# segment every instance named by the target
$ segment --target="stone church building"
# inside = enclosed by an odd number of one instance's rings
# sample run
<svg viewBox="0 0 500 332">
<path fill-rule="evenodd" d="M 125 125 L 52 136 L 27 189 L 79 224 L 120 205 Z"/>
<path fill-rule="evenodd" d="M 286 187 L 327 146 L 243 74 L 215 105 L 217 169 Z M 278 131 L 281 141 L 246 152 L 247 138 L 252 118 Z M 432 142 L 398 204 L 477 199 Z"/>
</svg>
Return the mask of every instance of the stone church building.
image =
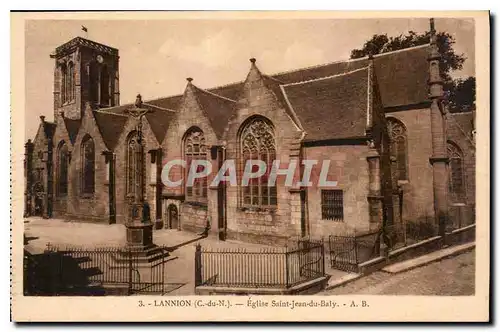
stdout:
<svg viewBox="0 0 500 332">
<path fill-rule="evenodd" d="M 43 217 L 109 224 L 126 222 L 142 168 L 144 199 L 149 203 L 151 219 L 155 222 L 155 232 L 172 229 L 200 232 L 206 230 L 222 239 L 236 239 L 252 242 L 278 243 L 289 237 L 308 235 L 318 237 L 348 232 L 364 233 L 384 225 L 419 224 L 431 225 L 437 231 L 475 222 L 475 163 L 474 112 L 450 114 L 444 105 L 442 83 L 439 72 L 440 55 L 433 36 L 430 44 L 353 60 L 335 62 L 274 74 L 260 72 L 256 59 L 250 59 L 248 76 L 239 82 L 213 88 L 197 86 L 195 80 L 188 78 L 183 94 L 141 102 L 140 106 L 149 111 L 139 120 L 126 112 L 137 105 L 120 105 L 119 50 L 78 36 L 58 47 L 51 56 L 54 60 L 54 123 L 42 116 L 36 137 L 25 144 L 25 216 L 38 215 Z M 271 160 L 278 159 L 284 164 L 297 160 L 296 179 L 304 173 L 303 160 L 331 160 L 328 176 L 337 180 L 337 186 L 328 188 L 296 185 L 286 188 L 281 180 L 269 187 L 264 178 L 251 182 L 249 186 L 230 186 L 224 183 L 212 188 L 209 179 L 197 181 L 192 187 L 167 188 L 160 179 L 165 162 L 177 158 L 186 160 L 207 159 L 216 167 L 228 159 L 236 160 L 239 166 L 247 159 Z M 142 122 L 142 167 L 136 162 L 138 120 Z M 171 176 L 186 177 L 183 170 L 175 169 Z"/>
</svg>

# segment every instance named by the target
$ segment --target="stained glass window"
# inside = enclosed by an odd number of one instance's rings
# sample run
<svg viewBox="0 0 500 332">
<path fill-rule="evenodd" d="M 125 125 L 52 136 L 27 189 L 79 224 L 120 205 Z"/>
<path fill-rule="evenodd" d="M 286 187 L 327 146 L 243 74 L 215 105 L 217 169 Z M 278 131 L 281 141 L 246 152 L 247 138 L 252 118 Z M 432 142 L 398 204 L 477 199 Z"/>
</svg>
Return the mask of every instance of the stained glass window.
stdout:
<svg viewBox="0 0 500 332">
<path fill-rule="evenodd" d="M 186 164 L 185 183 L 186 187 L 185 188 L 186 200 L 191 201 L 206 202 L 207 194 L 207 177 L 199 178 L 195 179 L 192 186 L 187 183 L 187 179 L 193 160 L 207 160 L 207 151 L 204 134 L 199 128 L 191 128 L 186 135 L 184 143 L 184 152 Z M 197 172 L 202 172 L 202 169 L 198 169 Z"/>
<path fill-rule="evenodd" d="M 452 200 L 458 201 L 462 201 L 464 199 L 465 193 L 464 175 L 463 168 L 463 156 L 462 152 L 458 146 L 454 143 L 449 141 L 447 144 L 447 149 L 449 160 L 449 192 L 451 195 Z"/>
<path fill-rule="evenodd" d="M 390 118 L 388 121 L 388 130 L 390 142 L 391 167 L 393 177 L 397 180 L 408 180 L 407 167 L 407 136 L 406 129 L 402 123 L 396 119 Z"/>
<path fill-rule="evenodd" d="M 241 202 L 243 206 L 257 206 L 264 207 L 277 205 L 277 190 L 276 185 L 268 186 L 268 178 L 273 162 L 276 158 L 276 147 L 275 142 L 274 129 L 270 121 L 260 117 L 256 117 L 245 123 L 240 135 L 240 149 L 241 153 L 240 160 L 240 178 L 248 160 L 258 160 L 263 161 L 267 166 L 267 171 L 263 176 L 256 178 L 250 179 L 248 186 L 241 186 Z M 254 168 L 252 172 L 257 171 Z"/>
<path fill-rule="evenodd" d="M 68 148 L 67 144 L 63 141 L 61 141 L 58 148 L 57 161 L 57 192 L 58 196 L 63 196 L 67 195 L 68 185 Z"/>
<path fill-rule="evenodd" d="M 81 149 L 82 153 L 82 194 L 93 194 L 95 190 L 95 148 L 93 139 L 87 134 L 82 141 L 82 145 Z"/>
</svg>

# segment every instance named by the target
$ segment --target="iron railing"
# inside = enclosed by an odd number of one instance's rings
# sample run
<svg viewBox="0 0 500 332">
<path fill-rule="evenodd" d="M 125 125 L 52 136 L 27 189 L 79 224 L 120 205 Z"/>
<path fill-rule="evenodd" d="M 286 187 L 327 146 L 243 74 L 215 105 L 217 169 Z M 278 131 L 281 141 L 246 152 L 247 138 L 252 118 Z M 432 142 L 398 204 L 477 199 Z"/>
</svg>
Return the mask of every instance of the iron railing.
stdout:
<svg viewBox="0 0 500 332">
<path fill-rule="evenodd" d="M 136 293 L 154 293 L 163 294 L 165 289 L 165 258 L 168 253 L 166 247 L 158 247 L 154 250 L 157 257 L 154 261 L 145 260 L 130 249 L 117 247 L 101 248 L 82 248 L 70 247 L 62 248 L 48 244 L 44 254 L 25 256 L 26 265 L 25 270 L 27 283 L 26 288 L 34 295 L 103 295 L 112 288 L 116 289 L 120 288 L 128 295 Z"/>
<path fill-rule="evenodd" d="M 358 272 L 358 265 L 371 259 L 378 257 L 380 253 L 380 238 L 381 232 L 378 230 L 363 234 L 355 234 L 329 235 L 329 246 L 330 266 L 333 268 L 345 271 L 354 272 Z"/>
<path fill-rule="evenodd" d="M 195 286 L 201 286 L 237 287 L 252 288 L 289 288 L 301 283 L 321 277 L 325 275 L 324 258 L 324 247 L 323 242 L 301 241 L 291 247 L 269 248 L 252 251 L 244 249 L 206 249 L 197 244 L 195 254 Z"/>
</svg>

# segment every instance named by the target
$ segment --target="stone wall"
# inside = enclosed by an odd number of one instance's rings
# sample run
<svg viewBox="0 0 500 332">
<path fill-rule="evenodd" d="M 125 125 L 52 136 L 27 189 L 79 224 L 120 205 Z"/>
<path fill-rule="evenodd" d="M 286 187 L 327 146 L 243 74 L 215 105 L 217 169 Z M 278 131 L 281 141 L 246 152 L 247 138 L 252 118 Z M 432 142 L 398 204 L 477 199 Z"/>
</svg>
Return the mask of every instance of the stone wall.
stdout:
<svg viewBox="0 0 500 332">
<path fill-rule="evenodd" d="M 227 197 L 227 238 L 267 244 L 276 244 L 283 243 L 287 237 L 301 235 L 301 226 L 300 193 L 283 185 L 284 176 L 279 176 L 277 182 L 277 207 L 263 209 L 242 207 L 240 200 L 240 186 L 228 186 L 226 191 Z M 242 97 L 238 104 L 239 108 L 236 115 L 229 123 L 225 134 L 226 146 L 226 158 L 238 160 L 239 156 L 238 139 L 239 131 L 246 121 L 254 116 L 261 116 L 267 119 L 273 124 L 276 141 L 276 155 L 282 165 L 287 165 L 292 160 L 299 160 L 300 143 L 301 132 L 288 115 L 271 90 L 266 87 L 257 69 L 253 66 L 244 85 Z"/>
<path fill-rule="evenodd" d="M 209 120 L 204 113 L 197 101 L 195 94 L 194 89 L 188 84 L 178 111 L 177 115 L 172 121 L 168 128 L 164 141 L 162 145 L 164 153 L 163 165 L 170 160 L 183 159 L 183 148 L 184 138 L 189 129 L 195 127 L 201 129 L 204 134 L 207 151 L 207 159 L 210 159 L 210 146 L 219 144 L 217 138 L 212 128 Z M 217 197 L 214 191 L 209 189 L 207 191 L 207 204 L 201 204 L 184 201 L 185 196 L 185 169 L 177 166 L 171 169 L 169 177 L 172 181 L 183 179 L 183 185 L 176 187 L 163 186 L 163 195 L 169 197 L 179 197 L 179 201 L 183 201 L 180 205 L 179 214 L 180 229 L 198 232 L 203 230 L 207 224 L 207 217 L 211 215 L 211 231 L 216 232 L 217 223 L 216 212 L 216 203 Z"/>
<path fill-rule="evenodd" d="M 407 151 L 408 181 L 404 181 L 400 182 L 403 189 L 403 211 L 402 216 L 404 220 L 412 222 L 425 222 L 434 223 L 433 177 L 432 167 L 428 159 L 432 156 L 431 126 L 430 109 L 414 109 L 387 113 L 386 117 L 392 117 L 397 119 L 403 123 L 406 128 L 407 134 Z M 395 205 L 394 213 L 398 213 L 398 209 Z"/>
<path fill-rule="evenodd" d="M 369 191 L 369 180 L 368 163 L 366 157 L 370 148 L 365 144 L 360 145 L 346 145 L 332 146 L 310 147 L 305 148 L 304 158 L 317 160 L 321 161 L 326 159 L 331 160 L 328 176 L 329 181 L 338 181 L 337 187 L 327 188 L 322 189 L 339 189 L 343 191 L 343 201 L 344 221 L 326 220 L 322 219 L 321 198 L 321 192 L 322 188 L 314 186 L 307 189 L 307 213 L 309 224 L 311 237 L 321 237 L 333 234 L 341 234 L 350 231 L 362 232 L 368 230 L 370 226 L 368 197 Z"/>
<path fill-rule="evenodd" d="M 84 113 L 81 126 L 74 145 L 72 157 L 69 169 L 68 197 L 67 218 L 71 220 L 75 220 L 92 221 L 105 223 L 109 223 L 109 199 L 108 188 L 106 184 L 106 167 L 105 158 L 101 153 L 107 149 L 99 131 L 95 120 L 90 109 L 87 109 Z M 95 149 L 95 187 L 94 194 L 90 195 L 81 195 L 82 158 L 81 143 L 86 134 L 90 135 L 94 141 Z"/>
<path fill-rule="evenodd" d="M 58 161 L 59 157 L 58 153 L 60 145 L 63 141 L 67 145 L 69 154 L 72 154 L 73 146 L 69 138 L 69 136 L 65 126 L 63 117 L 60 114 L 55 117 L 55 122 L 57 126 L 55 131 L 53 140 L 54 144 L 53 163 L 54 167 L 53 168 L 54 187 L 53 192 L 54 194 L 53 217 L 58 218 L 65 218 L 66 213 L 67 209 L 67 204 L 68 194 L 64 195 L 58 193 L 58 182 L 59 184 L 58 173 L 59 163 Z M 69 173 L 68 176 L 68 184 L 70 178 L 76 175 Z M 69 163 L 68 170 L 69 170 L 70 165 Z"/>
</svg>

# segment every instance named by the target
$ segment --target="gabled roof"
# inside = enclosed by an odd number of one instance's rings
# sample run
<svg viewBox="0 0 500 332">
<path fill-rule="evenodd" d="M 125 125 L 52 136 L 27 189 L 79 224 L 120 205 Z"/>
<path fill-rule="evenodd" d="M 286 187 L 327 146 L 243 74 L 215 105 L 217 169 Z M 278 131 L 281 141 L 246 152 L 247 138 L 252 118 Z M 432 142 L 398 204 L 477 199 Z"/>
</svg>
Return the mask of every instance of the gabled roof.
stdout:
<svg viewBox="0 0 500 332">
<path fill-rule="evenodd" d="M 56 124 L 52 122 L 44 121 L 43 124 L 44 133 L 46 138 L 52 138 L 55 132 L 56 126 Z"/>
<path fill-rule="evenodd" d="M 374 68 L 381 97 L 384 108 L 419 104 L 428 101 L 428 64 L 427 60 L 428 56 L 428 44 L 421 46 L 380 54 L 374 56 Z M 348 72 L 368 66 L 370 60 L 367 57 L 363 58 L 326 64 L 273 75 L 274 78 L 287 83 L 306 81 L 335 75 Z"/>
<path fill-rule="evenodd" d="M 370 83 L 368 66 L 348 73 L 296 83 L 282 85 L 282 90 L 289 106 L 296 114 L 306 133 L 305 141 L 310 141 L 340 138 L 349 138 L 365 136 L 367 119 L 368 105 L 371 100 L 367 97 Z"/>
<path fill-rule="evenodd" d="M 128 118 L 127 116 L 105 112 L 93 111 L 93 114 L 102 137 L 108 149 L 113 150 L 117 144 L 118 140 Z"/>
<path fill-rule="evenodd" d="M 111 108 L 102 109 L 94 111 L 94 115 L 97 115 L 96 120 L 100 128 L 102 127 L 101 132 L 108 148 L 112 150 L 116 145 L 118 139 L 118 136 L 122 131 L 128 118 L 125 111 L 135 106 L 132 103 Z M 146 118 L 159 144 L 161 144 L 165 136 L 168 127 L 176 112 L 153 104 L 144 102 L 142 107 L 152 111 L 146 114 Z M 113 121 L 112 128 L 103 128 Z"/>
<path fill-rule="evenodd" d="M 65 118 L 64 117 L 64 121 L 71 143 L 74 144 L 79 130 L 81 124 L 81 120 L 73 120 Z"/>
<path fill-rule="evenodd" d="M 167 129 L 171 121 L 175 116 L 175 112 L 171 111 L 163 110 L 159 110 L 152 113 L 146 113 L 146 117 L 153 132 L 156 138 L 158 143 L 160 144 L 162 143 L 167 131 Z"/>
<path fill-rule="evenodd" d="M 376 55 L 373 58 L 373 64 L 377 87 L 384 108 L 423 104 L 429 102 L 428 95 L 428 60 L 429 44 Z M 287 102 L 279 87 L 285 84 L 292 95 L 300 95 L 309 100 L 315 99 L 317 92 L 320 98 L 326 98 L 319 85 L 335 84 L 335 88 L 349 95 L 351 86 L 342 86 L 341 79 L 332 77 L 340 74 L 344 74 L 365 68 L 369 65 L 369 58 L 363 58 L 336 62 L 270 75 L 262 75 L 267 86 L 286 107 Z M 224 98 L 234 101 L 238 101 L 243 90 L 243 82 L 237 82 L 226 85 L 207 89 L 197 88 L 200 102 L 207 113 L 217 135 L 221 134 L 231 114 L 235 112 L 234 105 Z M 183 94 L 146 101 L 145 104 L 169 110 L 178 110 Z M 126 109 L 132 107 L 132 104 L 129 104 L 100 110 L 109 113 L 122 114 Z M 158 138 L 164 136 L 165 125 L 157 125 L 155 134 Z M 341 100 L 345 104 L 355 103 L 355 97 L 351 100 Z M 314 134 L 310 127 L 305 130 L 309 133 L 308 140 Z M 299 86 L 304 86 L 306 90 L 300 94 L 297 90 Z M 352 84 L 351 78 L 345 78 L 346 85 Z M 160 121 L 170 121 L 169 116 L 164 114 L 165 119 Z M 301 83 L 305 83 L 292 87 L 291 83 Z M 326 77 L 331 78 L 324 82 L 320 79 Z M 295 120 L 293 111 L 288 114 Z M 316 136 L 324 136 L 324 132 Z M 344 111 L 350 112 L 348 108 Z M 359 84 L 356 88 L 360 88 Z"/>
<path fill-rule="evenodd" d="M 204 110 L 217 137 L 221 138 L 230 117 L 236 113 L 236 101 L 221 96 L 209 91 L 204 90 L 192 85 L 194 93 L 201 108 Z"/>
</svg>

